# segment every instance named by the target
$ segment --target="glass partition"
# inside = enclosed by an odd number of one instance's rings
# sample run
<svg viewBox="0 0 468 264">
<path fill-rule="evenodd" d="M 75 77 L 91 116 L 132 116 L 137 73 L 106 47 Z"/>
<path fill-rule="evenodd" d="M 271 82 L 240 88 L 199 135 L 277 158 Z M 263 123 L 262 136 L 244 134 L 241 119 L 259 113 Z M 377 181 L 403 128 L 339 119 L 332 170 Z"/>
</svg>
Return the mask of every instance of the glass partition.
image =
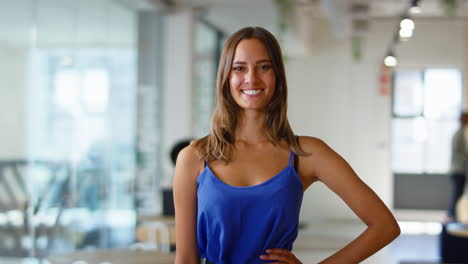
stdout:
<svg viewBox="0 0 468 264">
<path fill-rule="evenodd" d="M 104 0 L 97 1 L 85 0 L 18 0 L 20 1 L 0 1 L 0 97 L 2 129 L 0 160 L 0 262 L 13 258 L 42 257 L 54 253 L 84 248 L 127 247 L 134 242 L 136 217 L 134 207 L 134 201 L 136 78 L 136 11 L 118 1 Z"/>
<path fill-rule="evenodd" d="M 197 137 L 203 137 L 209 133 L 210 121 L 215 102 L 216 74 L 220 52 L 221 40 L 222 34 L 208 24 L 202 21 L 198 21 L 195 25 L 195 39 L 194 74 L 194 106 L 193 113 L 194 117 L 195 133 Z"/>
</svg>

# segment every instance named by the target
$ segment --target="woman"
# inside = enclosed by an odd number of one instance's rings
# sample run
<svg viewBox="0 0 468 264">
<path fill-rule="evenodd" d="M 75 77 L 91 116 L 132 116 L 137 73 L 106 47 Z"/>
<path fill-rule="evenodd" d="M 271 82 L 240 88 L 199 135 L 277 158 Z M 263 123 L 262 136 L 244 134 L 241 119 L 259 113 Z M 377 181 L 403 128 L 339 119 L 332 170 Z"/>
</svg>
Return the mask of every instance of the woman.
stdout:
<svg viewBox="0 0 468 264">
<path fill-rule="evenodd" d="M 179 153 L 174 178 L 174 196 L 176 216 L 176 264 L 200 263 L 199 258 L 206 258 L 207 263 L 226 264 L 277 263 L 302 263 L 291 252 L 298 230 L 298 222 L 303 193 L 314 181 L 321 181 L 346 202 L 349 206 L 368 227 L 359 237 L 321 263 L 358 263 L 388 244 L 399 235 L 399 228 L 390 211 L 372 190 L 362 182 L 345 160 L 319 139 L 305 136 L 295 137 L 286 116 L 287 102 L 287 87 L 281 50 L 274 36 L 263 28 L 243 28 L 229 37 L 223 49 L 218 72 L 217 89 L 217 100 L 212 121 L 212 128 L 209 135 L 194 142 Z"/>
</svg>

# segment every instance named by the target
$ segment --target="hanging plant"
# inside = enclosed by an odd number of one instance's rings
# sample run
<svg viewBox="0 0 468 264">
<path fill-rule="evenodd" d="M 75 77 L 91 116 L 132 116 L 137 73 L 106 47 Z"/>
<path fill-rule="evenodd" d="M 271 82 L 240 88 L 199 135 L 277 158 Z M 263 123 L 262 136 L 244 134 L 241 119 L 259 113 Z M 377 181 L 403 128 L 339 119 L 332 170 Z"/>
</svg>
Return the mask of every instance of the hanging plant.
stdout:
<svg viewBox="0 0 468 264">
<path fill-rule="evenodd" d="M 281 41 L 285 32 L 287 28 L 287 18 L 289 13 L 292 9 L 292 5 L 289 1 L 285 0 L 273 0 L 273 2 L 276 6 L 278 10 L 278 25 L 279 33 L 278 37 Z"/>
<path fill-rule="evenodd" d="M 455 16 L 458 6 L 458 1 L 456 0 L 443 0 L 442 3 L 445 10 L 445 13 L 449 16 Z"/>
<path fill-rule="evenodd" d="M 353 35 L 351 39 L 352 58 L 353 58 L 354 61 L 360 61 L 362 58 L 362 52 L 363 38 L 365 38 L 361 35 Z"/>
</svg>

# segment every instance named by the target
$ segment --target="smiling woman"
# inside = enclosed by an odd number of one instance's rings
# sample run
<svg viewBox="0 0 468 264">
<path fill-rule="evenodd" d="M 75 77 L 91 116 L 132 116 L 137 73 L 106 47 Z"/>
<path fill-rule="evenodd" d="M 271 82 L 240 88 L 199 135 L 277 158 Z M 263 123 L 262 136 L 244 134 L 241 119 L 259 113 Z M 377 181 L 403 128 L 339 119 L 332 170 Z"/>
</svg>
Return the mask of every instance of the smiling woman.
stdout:
<svg viewBox="0 0 468 264">
<path fill-rule="evenodd" d="M 238 31 L 227 40 L 221 56 L 217 84 L 217 100 L 212 122 L 212 129 L 209 135 L 193 142 L 179 153 L 174 178 L 174 194 L 176 225 L 176 264 L 200 263 L 200 258 L 206 259 L 207 263 L 225 264 L 238 263 L 282 263 L 297 264 L 302 262 L 291 252 L 298 233 L 298 225 L 303 193 L 313 183 L 319 180 L 344 200 L 347 204 L 368 227 L 358 238 L 321 263 L 358 263 L 388 244 L 399 234 L 399 228 L 392 214 L 379 198 L 356 174 L 345 160 L 318 138 L 305 136 L 295 137 L 287 118 L 287 87 L 281 50 L 274 36 L 265 29 L 249 27 Z"/>
<path fill-rule="evenodd" d="M 257 39 L 254 38 L 241 41 L 238 46 L 235 52 L 233 66 L 229 78 L 230 91 L 235 102 L 244 109 L 255 109 L 262 110 L 270 100 L 274 93 L 276 80 L 274 70 L 272 69 L 270 57 L 263 43 Z"/>
</svg>

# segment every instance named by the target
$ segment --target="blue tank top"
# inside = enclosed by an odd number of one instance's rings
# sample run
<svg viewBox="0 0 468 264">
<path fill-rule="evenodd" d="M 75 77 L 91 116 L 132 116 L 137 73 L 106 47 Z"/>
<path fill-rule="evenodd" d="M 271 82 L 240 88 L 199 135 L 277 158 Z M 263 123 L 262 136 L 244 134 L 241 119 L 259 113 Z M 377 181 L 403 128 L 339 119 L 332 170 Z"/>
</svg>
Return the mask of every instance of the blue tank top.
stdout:
<svg viewBox="0 0 468 264">
<path fill-rule="evenodd" d="M 216 264 L 251 264 L 272 262 L 259 259 L 260 255 L 266 254 L 265 250 L 271 248 L 280 248 L 291 250 L 298 233 L 299 215 L 303 197 L 303 186 L 297 174 L 292 165 L 293 152 L 290 153 L 288 166 L 272 178 L 260 184 L 246 187 L 236 187 L 225 183 L 215 176 L 207 164 L 198 177 L 197 184 L 197 239 L 199 255 Z"/>
</svg>

